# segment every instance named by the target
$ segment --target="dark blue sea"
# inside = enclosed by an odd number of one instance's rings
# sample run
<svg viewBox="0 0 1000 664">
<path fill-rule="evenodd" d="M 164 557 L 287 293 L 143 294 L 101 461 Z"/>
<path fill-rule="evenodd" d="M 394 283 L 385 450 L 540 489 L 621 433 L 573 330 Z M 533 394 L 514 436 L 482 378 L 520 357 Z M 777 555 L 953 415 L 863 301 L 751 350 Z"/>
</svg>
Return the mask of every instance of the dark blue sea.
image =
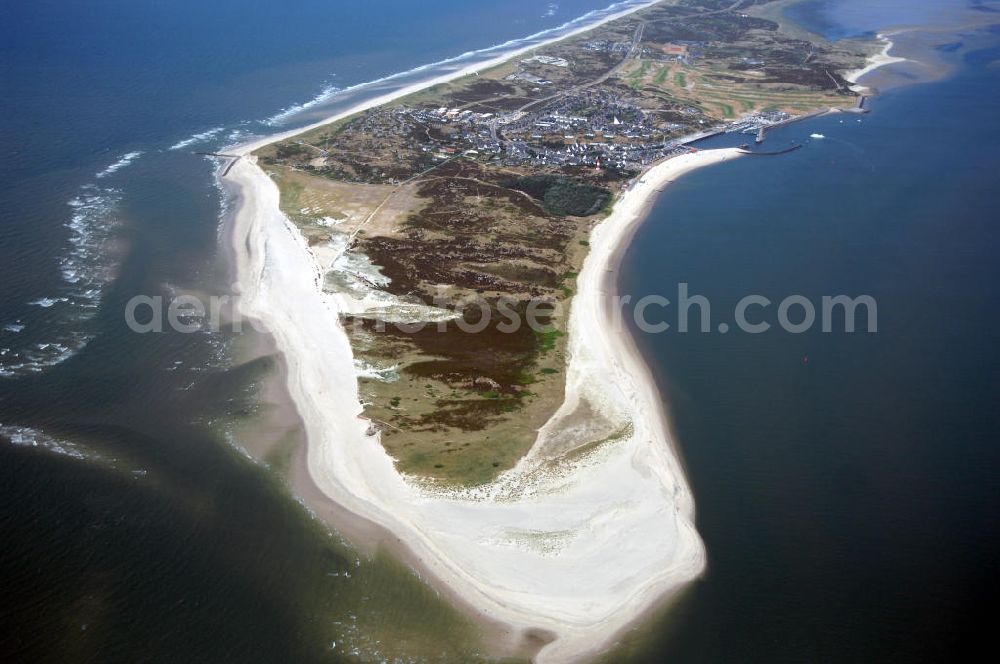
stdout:
<svg viewBox="0 0 1000 664">
<path fill-rule="evenodd" d="M 308 122 L 360 98 L 498 52 L 484 50 L 545 31 L 606 7 L 607 0 L 412 3 L 403 1 L 193 2 L 39 0 L 0 5 L 0 194 L 0 579 L 0 660 L 16 662 L 474 661 L 478 656 L 469 621 L 389 557 L 359 555 L 315 521 L 278 478 L 244 455 L 224 424 L 257 408 L 251 386 L 267 362 L 232 366 L 232 338 L 211 333 L 135 335 L 124 325 L 123 305 L 133 294 L 225 291 L 227 275 L 218 247 L 225 201 L 214 185 L 212 160 L 193 154 Z M 679 282 L 706 296 L 722 321 L 739 298 L 870 294 L 878 303 L 878 333 L 642 334 L 637 339 L 659 379 L 695 494 L 699 528 L 709 548 L 709 571 L 673 608 L 633 634 L 611 660 L 645 662 L 947 661 L 986 635 L 980 629 L 997 595 L 1000 493 L 998 316 L 1000 35 L 981 28 L 946 53 L 956 72 L 944 80 L 886 90 L 865 117 L 830 116 L 775 131 L 763 147 L 803 142 L 805 148 L 781 157 L 751 157 L 684 177 L 663 194 L 625 260 L 621 291 L 673 295 Z M 811 30 L 839 39 L 900 25 L 924 4 L 808 0 L 788 14 Z"/>
<path fill-rule="evenodd" d="M 697 526 L 708 548 L 708 572 L 655 624 L 632 638 L 635 662 L 970 662 L 991 638 L 991 618 L 1000 587 L 1000 310 L 1000 30 L 961 30 L 939 51 L 956 73 L 944 80 L 894 88 L 871 100 L 868 116 L 832 115 L 773 131 L 758 149 L 771 152 L 799 143 L 804 148 L 778 157 L 748 157 L 688 175 L 665 190 L 624 259 L 619 290 L 636 298 L 659 293 L 676 303 L 678 283 L 711 303 L 711 332 L 636 334 L 641 348 L 656 373 L 696 498 Z M 878 3 L 824 2 L 798 5 L 796 14 L 804 24 L 833 38 L 862 34 L 907 21 Z M 860 312 L 854 334 L 845 332 L 843 316 L 833 315 L 829 334 L 821 330 L 822 297 L 870 295 L 877 303 L 877 332 L 870 333 Z M 781 330 L 777 306 L 790 295 L 814 302 L 818 322 L 804 333 Z M 767 322 L 773 327 L 762 334 L 741 333 L 734 324 L 736 304 L 748 295 L 761 295 L 773 303 L 746 314 L 752 323 Z M 658 320 L 677 324 L 677 310 L 665 309 Z M 716 138 L 716 145 L 751 140 L 752 136 Z M 796 324 L 804 319 L 798 304 L 788 316 Z M 728 323 L 731 331 L 720 335 L 716 323 Z"/>
</svg>

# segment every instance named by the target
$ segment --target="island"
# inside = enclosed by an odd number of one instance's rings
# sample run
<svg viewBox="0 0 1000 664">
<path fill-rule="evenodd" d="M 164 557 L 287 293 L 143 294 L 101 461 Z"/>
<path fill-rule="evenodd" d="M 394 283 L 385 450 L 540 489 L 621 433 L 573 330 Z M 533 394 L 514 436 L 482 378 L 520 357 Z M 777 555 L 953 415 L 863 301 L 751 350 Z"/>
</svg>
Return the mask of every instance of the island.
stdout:
<svg viewBox="0 0 1000 664">
<path fill-rule="evenodd" d="M 621 253 L 658 191 L 686 171 L 754 154 L 750 144 L 765 140 L 768 128 L 830 111 L 863 113 L 866 90 L 854 85 L 855 75 L 885 56 L 881 44 L 869 41 L 828 42 L 781 25 L 779 0 L 665 0 L 623 12 L 549 43 L 368 102 L 317 125 L 234 148 L 219 177 L 236 197 L 229 233 L 241 313 L 266 328 L 283 358 L 287 390 L 307 430 L 307 470 L 316 487 L 339 508 L 388 532 L 413 569 L 492 628 L 491 650 L 553 662 L 579 661 L 606 649 L 620 633 L 702 573 L 707 556 L 694 524 L 694 504 L 655 384 L 612 301 Z M 724 132 L 747 134 L 744 147 L 699 150 L 699 141 Z"/>
</svg>

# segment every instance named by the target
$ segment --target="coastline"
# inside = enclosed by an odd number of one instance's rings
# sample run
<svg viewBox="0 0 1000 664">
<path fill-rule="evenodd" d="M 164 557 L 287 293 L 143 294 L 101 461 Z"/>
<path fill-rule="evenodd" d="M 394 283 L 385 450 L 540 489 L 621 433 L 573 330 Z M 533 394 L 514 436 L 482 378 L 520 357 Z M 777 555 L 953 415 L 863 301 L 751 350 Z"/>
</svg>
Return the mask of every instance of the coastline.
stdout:
<svg viewBox="0 0 1000 664">
<path fill-rule="evenodd" d="M 401 477 L 377 437 L 369 436 L 360 404 L 352 351 L 339 319 L 339 296 L 322 290 L 323 274 L 302 234 L 280 213 L 278 188 L 249 154 L 260 147 L 471 72 L 462 70 L 367 101 L 314 125 L 263 138 L 229 151 L 242 156 L 220 177 L 237 190 L 230 237 L 241 313 L 263 324 L 283 357 L 289 395 L 301 415 L 307 437 L 306 468 L 316 488 L 342 511 L 376 525 L 409 552 L 410 563 L 490 622 L 510 625 L 524 642 L 553 639 L 538 653 L 538 661 L 576 661 L 608 647 L 612 639 L 701 573 L 705 565 L 705 549 L 694 527 L 694 503 L 670 436 L 658 390 L 630 335 L 609 305 L 616 286 L 613 277 L 627 244 L 662 185 L 689 171 L 737 156 L 736 150 L 712 150 L 677 156 L 646 170 L 620 197 L 609 216 L 592 231 L 590 252 L 579 277 L 569 322 L 570 359 L 564 403 L 541 432 L 532 452 L 494 483 L 463 494 L 429 490 Z M 607 445 L 563 473 L 542 472 L 545 459 L 534 453 L 564 418 L 571 417 L 583 399 L 609 417 L 631 424 L 633 433 L 621 444 Z M 560 537 L 558 556 L 524 542 L 549 535 Z M 477 64 L 472 71 L 496 64 Z"/>
<path fill-rule="evenodd" d="M 480 71 L 494 67 L 534 50 L 565 40 L 592 30 L 606 23 L 619 19 L 657 4 L 663 0 L 651 0 L 645 4 L 634 6 L 622 11 L 602 17 L 594 22 L 581 26 L 561 35 L 506 52 L 493 58 L 458 69 L 424 81 L 418 82 L 363 102 L 311 124 L 262 137 L 226 148 L 222 152 L 244 156 L 265 146 L 334 122 L 369 109 L 383 105 L 431 87 L 475 74 Z M 368 84 L 360 84 L 354 88 L 360 88 Z"/>
<path fill-rule="evenodd" d="M 869 56 L 866 66 L 860 69 L 848 71 L 843 74 L 844 79 L 852 83 L 851 90 L 858 93 L 863 93 L 869 90 L 867 87 L 860 84 L 860 79 L 866 75 L 884 66 L 900 62 L 907 61 L 907 58 L 899 57 L 888 54 L 894 46 L 894 42 L 890 38 L 894 33 L 877 33 L 876 38 L 884 43 L 883 49 L 879 52 Z"/>
<path fill-rule="evenodd" d="M 670 438 L 656 386 L 629 333 L 614 315 L 607 296 L 614 285 L 611 272 L 660 187 L 686 172 L 738 156 L 735 148 L 687 154 L 662 162 L 645 173 L 617 202 L 610 216 L 593 229 L 591 252 L 578 279 L 579 288 L 570 317 L 571 360 L 568 368 L 566 400 L 549 424 L 572 413 L 581 398 L 611 400 L 602 407 L 626 413 L 635 427 L 633 436 L 556 477 L 534 477 L 539 462 L 530 455 L 474 500 L 445 493 L 434 495 L 407 482 L 396 471 L 377 438 L 366 436 L 350 348 L 338 318 L 336 298 L 322 291 L 315 262 L 300 233 L 278 212 L 278 190 L 268 176 L 247 159 L 231 170 L 230 181 L 240 190 L 232 238 L 239 278 L 242 314 L 260 321 L 271 334 L 286 363 L 289 392 L 305 423 L 309 473 L 320 491 L 344 509 L 387 530 L 405 546 L 419 566 L 490 621 L 505 623 L 526 634 L 542 629 L 557 637 L 539 653 L 538 661 L 573 661 L 604 649 L 614 637 L 703 571 L 706 553 L 693 525 L 694 503 Z M 555 557 L 494 540 L 513 527 L 532 532 L 573 532 L 572 540 Z M 489 500 L 516 485 L 530 484 L 531 493 L 516 500 Z M 589 587 L 591 591 L 581 603 L 578 590 Z"/>
</svg>

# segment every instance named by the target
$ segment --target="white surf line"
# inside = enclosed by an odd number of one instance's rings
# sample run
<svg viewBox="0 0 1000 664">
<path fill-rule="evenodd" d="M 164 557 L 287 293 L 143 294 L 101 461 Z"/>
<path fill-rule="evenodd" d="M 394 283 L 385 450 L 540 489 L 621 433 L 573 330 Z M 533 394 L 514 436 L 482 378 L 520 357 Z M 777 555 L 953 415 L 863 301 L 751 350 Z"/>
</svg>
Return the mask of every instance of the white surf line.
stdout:
<svg viewBox="0 0 1000 664">
<path fill-rule="evenodd" d="M 652 0 L 645 4 L 633 6 L 620 12 L 608 15 L 564 34 L 544 41 L 527 45 L 522 48 L 505 52 L 492 59 L 476 63 L 425 81 L 419 82 L 360 103 L 346 110 L 314 123 L 301 127 L 254 139 L 246 143 L 226 148 L 222 151 L 237 154 L 247 154 L 269 144 L 290 138 L 371 108 L 383 105 L 395 100 L 434 86 L 468 76 L 504 63 L 531 51 L 565 40 L 592 30 L 604 24 L 657 4 L 663 0 Z M 348 90 L 355 90 L 376 83 L 382 82 L 391 77 L 353 86 Z"/>
<path fill-rule="evenodd" d="M 133 151 L 123 155 L 115 162 L 94 175 L 99 178 L 104 178 L 111 175 L 130 164 L 136 159 L 144 153 L 141 151 Z"/>
<path fill-rule="evenodd" d="M 198 133 L 193 134 L 187 138 L 179 141 L 169 147 L 168 150 L 175 151 L 209 140 L 225 130 L 225 127 L 217 127 Z"/>
<path fill-rule="evenodd" d="M 459 55 L 419 66 L 409 70 L 388 75 L 370 81 L 352 85 L 345 88 L 329 85 L 318 95 L 306 102 L 290 106 L 264 121 L 268 125 L 276 125 L 303 111 L 330 100 L 337 95 L 388 82 L 437 67 L 455 64 L 475 56 L 497 51 L 497 56 L 481 63 L 470 64 L 459 70 L 463 72 L 469 72 L 487 68 L 527 52 L 595 28 L 602 24 L 656 4 L 663 0 L 649 0 L 646 2 L 633 4 L 621 11 L 602 16 L 606 12 L 611 11 L 618 6 L 630 3 L 616 2 L 602 9 L 594 10 L 560 25 L 540 31 L 524 37 L 513 39 L 486 48 L 468 51 Z M 520 42 L 528 42 L 521 48 L 509 51 L 505 50 Z M 581 25 L 563 34 L 559 34 L 577 24 Z M 533 42 L 548 35 L 554 35 L 539 42 Z"/>
</svg>

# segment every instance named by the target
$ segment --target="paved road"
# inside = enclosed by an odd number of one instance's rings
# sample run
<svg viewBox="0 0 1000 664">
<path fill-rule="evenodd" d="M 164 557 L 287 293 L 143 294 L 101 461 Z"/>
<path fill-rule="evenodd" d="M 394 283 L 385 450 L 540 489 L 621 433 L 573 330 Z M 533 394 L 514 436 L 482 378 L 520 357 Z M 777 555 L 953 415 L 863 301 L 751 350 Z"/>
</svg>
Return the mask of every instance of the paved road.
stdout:
<svg viewBox="0 0 1000 664">
<path fill-rule="evenodd" d="M 582 90 L 602 83 L 614 75 L 630 61 L 636 57 L 641 50 L 641 42 L 646 24 L 643 20 L 636 28 L 629 51 L 621 61 L 605 73 L 593 80 L 570 88 L 541 99 L 529 102 L 517 110 L 523 112 L 536 105 L 551 101 L 560 97 L 574 94 Z M 679 20 L 722 14 L 732 11 L 747 1 L 745 0 L 738 0 L 726 8 L 707 12 L 695 13 L 662 21 L 667 23 Z"/>
</svg>

